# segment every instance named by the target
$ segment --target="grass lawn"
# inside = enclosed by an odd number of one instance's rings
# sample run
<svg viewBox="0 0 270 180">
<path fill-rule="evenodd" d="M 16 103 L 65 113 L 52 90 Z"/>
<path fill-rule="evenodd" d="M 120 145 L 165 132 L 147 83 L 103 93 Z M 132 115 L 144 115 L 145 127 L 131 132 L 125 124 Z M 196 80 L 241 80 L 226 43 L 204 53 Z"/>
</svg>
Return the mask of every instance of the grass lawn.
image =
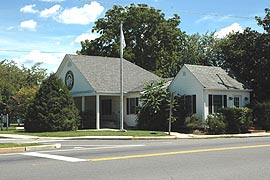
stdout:
<svg viewBox="0 0 270 180">
<path fill-rule="evenodd" d="M 33 146 L 37 146 L 42 145 L 44 144 L 36 143 L 25 143 L 21 144 L 13 143 L 0 143 L 0 148 L 5 148 L 20 147 Z"/>
<path fill-rule="evenodd" d="M 88 136 L 131 136 L 135 137 L 140 136 L 164 136 L 169 135 L 164 132 L 152 131 L 130 130 L 126 131 L 127 132 L 121 131 L 101 130 L 94 130 L 70 131 L 50 132 L 46 132 L 30 133 L 22 131 L 10 130 L 7 131 L 3 130 L 5 131 L 0 131 L 0 134 L 13 134 L 28 135 L 32 136 L 51 137 L 69 137 Z"/>
</svg>

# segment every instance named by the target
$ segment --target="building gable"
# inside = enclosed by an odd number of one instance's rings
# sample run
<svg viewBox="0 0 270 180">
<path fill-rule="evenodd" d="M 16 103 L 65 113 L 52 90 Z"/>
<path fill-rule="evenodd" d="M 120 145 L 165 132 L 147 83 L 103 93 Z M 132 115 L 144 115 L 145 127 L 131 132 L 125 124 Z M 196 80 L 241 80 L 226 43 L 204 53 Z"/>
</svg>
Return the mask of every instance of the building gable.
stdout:
<svg viewBox="0 0 270 180">
<path fill-rule="evenodd" d="M 187 95 L 196 94 L 201 91 L 202 91 L 203 87 L 202 85 L 194 75 L 190 72 L 188 68 L 184 65 L 180 70 L 176 76 L 173 80 L 169 87 L 170 89 L 170 91 L 175 92 L 175 95 Z"/>
<path fill-rule="evenodd" d="M 79 70 L 70 58 L 66 55 L 63 60 L 58 69 L 56 73 L 57 76 L 62 79 L 65 84 L 67 85 L 71 83 L 72 83 L 71 87 L 69 89 L 72 95 L 74 96 L 78 96 L 90 94 L 95 93 L 95 89 L 92 87 Z"/>
<path fill-rule="evenodd" d="M 220 67 L 209 66 L 193 65 L 185 64 L 184 66 L 189 69 L 189 70 L 202 85 L 203 86 L 207 89 L 226 90 L 251 90 L 243 81 L 236 76 L 233 72 L 224 70 Z"/>
<path fill-rule="evenodd" d="M 81 73 L 88 83 L 92 86 L 96 93 L 105 94 L 120 94 L 120 58 L 104 57 L 95 56 L 75 55 L 67 55 Z M 135 90 L 139 91 L 138 87 L 142 87 L 145 83 L 151 81 L 161 79 L 161 78 L 146 70 L 126 60 L 123 60 L 123 85 L 124 93 L 134 92 Z"/>
</svg>

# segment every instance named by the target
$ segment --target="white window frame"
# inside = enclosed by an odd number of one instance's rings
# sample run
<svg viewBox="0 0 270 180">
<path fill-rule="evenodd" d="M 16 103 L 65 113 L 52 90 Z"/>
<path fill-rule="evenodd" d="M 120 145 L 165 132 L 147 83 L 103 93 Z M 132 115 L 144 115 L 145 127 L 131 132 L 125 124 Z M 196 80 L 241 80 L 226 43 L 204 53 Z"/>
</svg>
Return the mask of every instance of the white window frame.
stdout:
<svg viewBox="0 0 270 180">
<path fill-rule="evenodd" d="M 242 106 L 241 101 L 241 96 L 234 96 L 233 103 L 234 107 L 240 107 Z M 235 100 L 238 99 L 238 106 L 237 106 Z"/>
<path fill-rule="evenodd" d="M 208 99 L 209 97 L 209 95 L 212 95 L 211 104 L 211 108 L 210 106 L 208 103 L 209 108 L 208 106 L 209 109 L 210 107 L 212 112 L 211 114 L 213 114 L 217 113 L 219 112 L 215 112 L 214 103 L 214 96 L 221 96 L 222 97 L 221 101 L 222 99 L 222 104 L 221 108 L 224 108 L 225 106 L 224 107 L 225 101 L 224 97 L 225 95 L 227 99 L 228 97 L 226 94 L 208 94 Z M 228 105 L 228 100 L 226 99 L 226 108 Z M 210 114 L 210 112 L 208 113 Z M 209 103 L 209 100 L 208 101 Z"/>
</svg>

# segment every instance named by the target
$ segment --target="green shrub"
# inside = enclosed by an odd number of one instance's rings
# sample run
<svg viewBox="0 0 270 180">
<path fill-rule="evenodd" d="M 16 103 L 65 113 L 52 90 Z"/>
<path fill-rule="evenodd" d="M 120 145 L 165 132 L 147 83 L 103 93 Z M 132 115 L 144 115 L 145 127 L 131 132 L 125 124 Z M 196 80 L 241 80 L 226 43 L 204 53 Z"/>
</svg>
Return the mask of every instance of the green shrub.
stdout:
<svg viewBox="0 0 270 180">
<path fill-rule="evenodd" d="M 200 129 L 203 127 L 202 123 L 198 115 L 196 114 L 191 115 L 190 117 L 186 117 L 185 122 L 185 124 L 189 131 L 191 132 L 195 130 Z"/>
<path fill-rule="evenodd" d="M 262 102 L 264 103 L 259 103 L 255 104 L 253 108 L 254 114 L 256 120 L 256 124 L 260 126 L 261 127 L 266 130 L 270 130 L 270 102 Z"/>
<path fill-rule="evenodd" d="M 206 121 L 206 129 L 209 135 L 210 134 L 224 134 L 226 131 L 226 124 L 224 120 L 224 116 L 221 114 L 212 114 L 214 115 L 210 114 L 212 115 L 208 115 Z"/>
<path fill-rule="evenodd" d="M 225 120 L 227 124 L 227 132 L 232 133 L 240 133 L 247 132 L 247 131 L 252 125 L 252 110 L 246 107 L 236 108 L 238 107 L 234 107 L 232 108 L 225 108 L 221 110 L 221 111 L 224 116 Z"/>
<path fill-rule="evenodd" d="M 159 81 L 154 81 L 146 84 L 144 90 L 144 92 L 140 98 L 141 103 L 137 109 L 138 109 L 138 114 L 137 125 L 138 129 L 145 130 L 153 130 L 164 131 L 168 130 L 168 125 L 169 109 L 170 95 L 168 91 L 164 86 L 165 81 L 163 80 L 157 80 Z"/>
<path fill-rule="evenodd" d="M 24 126 L 26 131 L 34 132 L 49 131 L 64 131 L 75 130 L 78 128 L 80 119 L 78 110 L 75 106 L 74 101 L 68 89 L 59 78 L 58 79 L 54 73 L 49 78 L 43 81 L 39 90 L 36 95 L 32 103 L 29 105 L 28 110 L 26 117 Z"/>
<path fill-rule="evenodd" d="M 175 117 L 175 121 L 172 122 L 172 131 L 181 132 L 185 132 L 187 131 L 185 123 L 185 118 L 189 115 L 186 106 L 184 98 L 177 96 L 175 96 L 175 103 L 173 111 L 173 116 Z"/>
</svg>

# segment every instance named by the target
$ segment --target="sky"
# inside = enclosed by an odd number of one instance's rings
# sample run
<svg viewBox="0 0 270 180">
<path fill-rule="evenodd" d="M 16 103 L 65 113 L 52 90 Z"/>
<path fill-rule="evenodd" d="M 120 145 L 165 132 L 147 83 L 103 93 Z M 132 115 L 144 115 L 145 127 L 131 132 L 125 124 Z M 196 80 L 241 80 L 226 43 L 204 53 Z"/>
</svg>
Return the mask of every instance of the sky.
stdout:
<svg viewBox="0 0 270 180">
<path fill-rule="evenodd" d="M 0 60 L 14 60 L 20 66 L 30 67 L 38 62 L 42 63 L 41 67 L 46 68 L 48 73 L 56 71 L 65 54 L 75 54 L 77 50 L 81 49 L 80 42 L 86 39 L 94 39 L 99 36 L 91 32 L 94 22 L 99 18 L 104 17 L 106 11 L 112 8 L 113 5 L 118 5 L 127 6 L 131 4 L 146 4 L 160 10 L 165 14 L 166 18 L 169 18 L 176 14 L 180 15 L 181 19 L 180 29 L 188 34 L 193 34 L 197 33 L 202 34 L 215 31 L 218 38 L 222 38 L 232 31 L 238 31 L 242 32 L 246 27 L 250 27 L 255 30 L 259 31 L 263 31 L 256 23 L 254 17 L 257 16 L 265 17 L 264 9 L 270 6 L 270 0 L 132 0 L 104 0 L 100 1 L 88 0 L 9 0 L 0 2 Z"/>
</svg>

